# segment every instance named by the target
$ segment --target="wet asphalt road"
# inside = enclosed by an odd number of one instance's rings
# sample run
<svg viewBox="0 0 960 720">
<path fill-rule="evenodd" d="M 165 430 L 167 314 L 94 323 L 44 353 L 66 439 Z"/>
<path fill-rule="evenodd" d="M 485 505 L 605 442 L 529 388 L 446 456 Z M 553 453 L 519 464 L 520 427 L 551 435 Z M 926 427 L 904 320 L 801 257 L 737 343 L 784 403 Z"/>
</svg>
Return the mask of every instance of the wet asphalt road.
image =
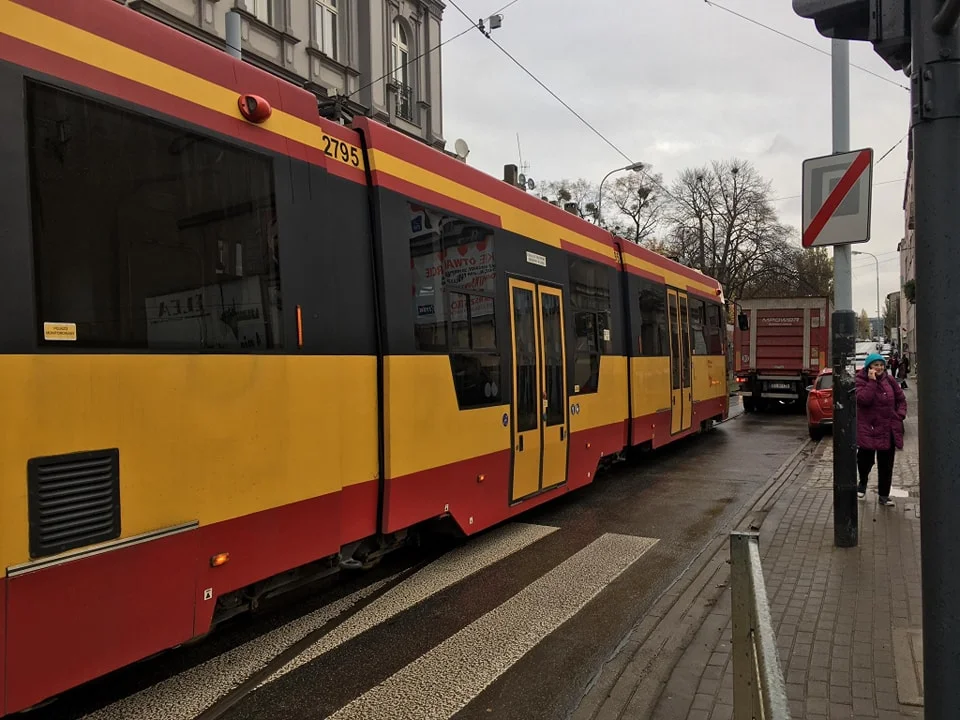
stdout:
<svg viewBox="0 0 960 720">
<path fill-rule="evenodd" d="M 86 717 L 96 720 L 191 717 L 252 673 L 236 668 L 259 667 L 281 647 L 298 639 L 296 622 L 318 625 L 345 604 L 358 614 L 333 620 L 341 623 L 306 656 L 215 715 L 226 720 L 301 720 L 325 718 L 487 718 L 527 720 L 565 718 L 575 709 L 593 675 L 657 598 L 715 535 L 729 531 L 730 519 L 806 438 L 803 415 L 781 413 L 739 416 L 707 433 L 609 469 L 591 486 L 464 543 L 415 576 L 395 579 L 384 596 L 369 595 L 371 582 L 387 579 L 420 558 L 413 554 L 397 555 L 374 572 L 322 592 L 305 591 L 257 617 L 232 623 L 197 647 L 175 651 L 110 676 L 25 717 L 34 719 Z"/>
</svg>

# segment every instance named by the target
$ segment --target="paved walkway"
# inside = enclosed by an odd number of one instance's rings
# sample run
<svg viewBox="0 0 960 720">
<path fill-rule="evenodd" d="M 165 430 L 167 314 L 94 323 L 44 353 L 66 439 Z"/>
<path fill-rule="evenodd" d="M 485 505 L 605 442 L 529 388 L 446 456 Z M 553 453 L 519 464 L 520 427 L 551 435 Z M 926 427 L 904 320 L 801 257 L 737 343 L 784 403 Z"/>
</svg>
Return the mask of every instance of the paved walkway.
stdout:
<svg viewBox="0 0 960 720">
<path fill-rule="evenodd" d="M 860 531 L 858 548 L 837 550 L 833 545 L 832 453 L 830 438 L 802 449 L 793 462 L 786 463 L 738 526 L 759 529 L 765 579 L 793 718 L 922 718 L 922 675 L 919 494 L 915 382 L 907 394 L 911 416 L 906 423 L 905 450 L 896 457 L 894 484 L 895 509 L 877 505 L 875 469 L 865 500 L 860 502 Z M 724 537 L 714 544 L 640 626 L 626 639 L 618 654 L 609 662 L 573 716 L 575 720 L 626 718 L 724 720 L 733 716 L 728 546 Z"/>
</svg>

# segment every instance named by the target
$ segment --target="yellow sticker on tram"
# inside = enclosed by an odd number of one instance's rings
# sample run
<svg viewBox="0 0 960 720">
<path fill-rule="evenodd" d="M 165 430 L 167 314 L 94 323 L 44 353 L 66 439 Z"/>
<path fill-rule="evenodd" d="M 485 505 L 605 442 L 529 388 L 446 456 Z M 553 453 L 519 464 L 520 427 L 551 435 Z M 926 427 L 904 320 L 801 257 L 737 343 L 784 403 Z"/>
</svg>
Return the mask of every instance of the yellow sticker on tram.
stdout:
<svg viewBox="0 0 960 720">
<path fill-rule="evenodd" d="M 51 341 L 77 341 L 77 328 L 75 323 L 60 323 L 44 322 L 43 326 L 44 336 L 44 340 Z"/>
</svg>

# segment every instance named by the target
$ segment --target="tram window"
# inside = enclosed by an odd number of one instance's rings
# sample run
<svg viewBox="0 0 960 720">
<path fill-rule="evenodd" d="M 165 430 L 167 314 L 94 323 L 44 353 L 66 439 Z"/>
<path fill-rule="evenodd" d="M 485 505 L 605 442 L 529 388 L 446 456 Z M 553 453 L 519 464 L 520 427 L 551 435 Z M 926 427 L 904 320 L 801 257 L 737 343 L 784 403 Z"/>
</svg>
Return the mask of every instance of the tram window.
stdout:
<svg viewBox="0 0 960 720">
<path fill-rule="evenodd" d="M 477 354 L 455 353 L 450 356 L 451 366 L 458 403 L 461 408 L 469 408 L 501 403 L 502 393 L 500 359 L 496 354 Z"/>
<path fill-rule="evenodd" d="M 272 162 L 268 157 L 69 92 L 32 82 L 26 86 L 38 313 L 41 322 L 75 324 L 77 341 L 69 346 L 121 349 L 252 351 L 279 349 L 283 343 L 277 221 Z"/>
<path fill-rule="evenodd" d="M 495 312 L 496 274 L 493 233 L 489 228 L 446 212 L 409 202 L 412 232 L 410 243 L 416 346 L 419 351 L 449 353 L 459 407 L 466 408 L 501 403 L 503 395 L 500 373 L 500 356 L 497 350 Z"/>
<path fill-rule="evenodd" d="M 442 309 L 447 305 L 444 296 L 444 276 L 442 266 L 442 240 L 439 227 L 434 225 L 436 221 L 433 214 L 420 207 L 410 204 L 412 232 L 410 239 L 411 266 L 414 312 L 414 329 L 416 349 L 426 352 L 447 352 L 447 323 Z"/>
<path fill-rule="evenodd" d="M 462 293 L 449 292 L 447 296 L 448 304 L 448 315 L 450 323 L 450 351 L 463 350 L 469 350 L 471 346 L 470 339 L 470 320 L 469 316 L 470 302 L 470 296 Z"/>
<path fill-rule="evenodd" d="M 707 338 L 708 354 L 713 355 L 725 355 L 725 325 L 722 306 L 711 303 L 706 303 L 707 321 L 706 325 L 707 333 Z"/>
<path fill-rule="evenodd" d="M 646 280 L 640 280 L 639 302 L 641 326 L 639 347 L 640 355 L 646 357 L 659 357 L 669 355 L 670 349 L 667 333 L 666 300 L 666 293 L 665 286 Z"/>
<path fill-rule="evenodd" d="M 610 274 L 606 267 L 598 263 L 572 256 L 569 261 L 570 288 L 569 293 L 573 313 L 575 337 L 574 346 L 574 393 L 592 393 L 598 391 L 600 360 L 600 355 L 613 353 L 612 336 Z"/>
<path fill-rule="evenodd" d="M 513 295 L 513 318 L 515 338 L 515 360 L 516 388 L 515 395 L 517 431 L 522 432 L 536 429 L 538 425 L 538 408 L 540 401 L 538 389 L 536 325 L 534 295 L 532 290 L 526 288 L 514 287 L 512 291 Z"/>
<path fill-rule="evenodd" d="M 670 345 L 671 355 L 671 364 L 672 390 L 678 390 L 681 388 L 681 375 L 680 326 L 678 318 L 679 311 L 677 297 L 675 293 L 669 294 L 669 316 L 671 341 Z"/>
<path fill-rule="evenodd" d="M 544 395 L 547 401 L 545 424 L 551 426 L 563 424 L 566 416 L 566 404 L 564 398 L 564 376 L 560 296 L 546 293 L 541 295 L 543 344 L 544 348 L 543 357 L 545 365 L 543 371 L 544 385 Z"/>
<path fill-rule="evenodd" d="M 687 330 L 689 326 L 689 304 L 687 296 L 680 296 L 680 324 L 681 344 L 683 352 L 683 387 L 689 387 L 691 380 L 691 358 L 690 337 Z"/>
<path fill-rule="evenodd" d="M 694 355 L 704 355 L 708 354 L 708 347 L 706 329 L 706 306 L 704 301 L 696 298 L 691 297 L 689 301 L 690 325 L 690 332 Z"/>
</svg>

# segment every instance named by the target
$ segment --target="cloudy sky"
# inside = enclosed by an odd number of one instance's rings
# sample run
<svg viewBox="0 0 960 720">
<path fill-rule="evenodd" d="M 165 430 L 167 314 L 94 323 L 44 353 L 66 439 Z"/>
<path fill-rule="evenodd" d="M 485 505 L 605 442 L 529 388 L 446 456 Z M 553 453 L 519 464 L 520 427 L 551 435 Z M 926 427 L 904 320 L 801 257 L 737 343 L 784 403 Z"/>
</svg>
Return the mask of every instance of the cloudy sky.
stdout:
<svg viewBox="0 0 960 720">
<path fill-rule="evenodd" d="M 518 0 L 504 12 L 503 27 L 493 32 L 497 41 L 632 159 L 646 161 L 669 183 L 680 169 L 732 157 L 750 160 L 772 184 L 782 220 L 799 228 L 802 159 L 831 153 L 830 58 L 698 0 Z M 536 179 L 587 178 L 595 182 L 625 161 L 476 31 L 443 46 L 444 134 L 451 150 L 455 139 L 464 138 L 470 146 L 469 164 L 499 176 L 505 163 L 517 163 L 517 132 L 529 176 Z M 908 128 L 909 98 L 907 77 L 888 68 L 867 43 L 851 43 L 851 62 L 880 75 L 881 79 L 851 67 L 851 146 L 874 148 L 876 160 L 905 136 Z M 880 259 L 880 298 L 899 288 L 899 260 L 896 247 L 904 232 L 903 201 L 907 142 L 903 142 L 874 169 L 872 241 L 855 249 L 871 251 Z M 721 5 L 829 52 L 831 41 L 818 35 L 812 22 L 793 15 L 790 0 L 721 0 Z M 876 304 L 876 271 L 872 257 L 854 257 L 854 305 L 874 315 Z M 453 0 L 472 18 L 488 16 L 509 0 Z M 443 22 L 445 39 L 459 33 L 470 24 L 448 1 Z"/>
</svg>

